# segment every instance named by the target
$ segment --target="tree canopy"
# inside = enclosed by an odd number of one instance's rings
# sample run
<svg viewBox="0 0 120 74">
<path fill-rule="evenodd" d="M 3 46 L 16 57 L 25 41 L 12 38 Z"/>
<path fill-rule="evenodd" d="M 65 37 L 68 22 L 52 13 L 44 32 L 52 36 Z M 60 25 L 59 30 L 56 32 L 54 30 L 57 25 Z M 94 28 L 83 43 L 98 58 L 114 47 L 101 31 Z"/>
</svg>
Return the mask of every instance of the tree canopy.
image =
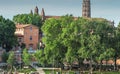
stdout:
<svg viewBox="0 0 120 74">
<path fill-rule="evenodd" d="M 11 21 L 11 20 L 3 18 L 4 17 L 0 16 L 0 45 L 8 51 L 14 46 L 16 45 L 17 41 L 17 39 L 15 35 L 14 34 L 16 28 L 14 22 Z"/>
<path fill-rule="evenodd" d="M 36 14 L 17 14 L 19 15 L 16 15 L 13 17 L 13 21 L 16 23 L 25 24 L 32 24 L 38 26 L 40 29 L 42 25 L 42 21 L 40 15 Z"/>
<path fill-rule="evenodd" d="M 9 55 L 7 62 L 12 68 L 13 66 L 14 65 L 16 61 L 15 60 L 15 56 L 13 51 L 11 51 L 10 50 Z"/>
<path fill-rule="evenodd" d="M 44 52 L 44 56 L 47 60 L 47 62 L 52 64 L 54 60 L 54 63 L 62 63 L 67 62 L 70 64 L 74 64 L 72 63 L 76 61 L 79 62 L 84 59 L 86 59 L 91 60 L 91 58 L 92 56 L 92 61 L 93 60 L 98 63 L 98 61 L 109 59 L 113 59 L 114 57 L 116 48 L 112 46 L 114 45 L 112 44 L 115 38 L 114 33 L 115 29 L 116 28 L 112 26 L 108 20 L 99 18 L 86 18 L 80 17 L 75 20 L 73 16 L 71 15 L 68 15 L 64 16 L 60 17 L 62 18 L 56 19 L 52 18 L 45 21 L 44 26 L 43 24 L 42 29 L 44 36 L 42 40 L 45 45 Z"/>
<path fill-rule="evenodd" d="M 25 65 L 30 65 L 31 61 L 30 63 L 31 56 L 28 52 L 27 49 L 25 49 L 23 50 L 22 61 L 23 61 Z"/>
</svg>

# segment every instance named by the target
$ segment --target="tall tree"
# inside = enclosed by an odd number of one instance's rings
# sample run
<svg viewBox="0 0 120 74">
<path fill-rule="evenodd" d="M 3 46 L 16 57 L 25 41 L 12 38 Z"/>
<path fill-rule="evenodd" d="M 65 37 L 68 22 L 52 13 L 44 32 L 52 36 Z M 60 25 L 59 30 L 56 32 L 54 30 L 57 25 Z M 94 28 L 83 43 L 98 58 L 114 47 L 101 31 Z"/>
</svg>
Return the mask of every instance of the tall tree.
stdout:
<svg viewBox="0 0 120 74">
<path fill-rule="evenodd" d="M 31 60 L 30 54 L 28 53 L 27 49 L 24 49 L 23 52 L 22 57 L 22 61 L 23 61 L 25 65 L 29 65 Z"/>
<path fill-rule="evenodd" d="M 65 53 L 65 59 L 66 61 L 64 62 L 68 62 L 72 68 L 72 64 L 74 64 L 74 62 L 79 62 L 80 61 L 80 57 L 79 59 L 78 56 L 77 52 L 80 47 L 79 35 L 80 33 L 80 23 L 79 25 L 78 20 L 74 20 L 73 16 L 69 15 L 71 16 L 65 15 L 67 16 L 61 17 L 61 20 L 60 18 L 62 28 L 60 29 L 62 30 L 61 39 L 62 44 L 67 48 L 64 49 L 68 52 Z"/>
<path fill-rule="evenodd" d="M 45 36 L 43 38 L 43 42 L 45 43 L 45 47 L 44 52 L 45 55 L 48 60 L 46 60 L 50 63 L 53 63 L 53 60 L 55 64 L 62 64 L 63 62 L 64 61 L 70 63 L 68 64 L 72 64 L 75 60 L 74 58 L 78 59 L 77 58 L 78 55 L 76 53 L 80 43 L 79 42 L 79 38 L 77 34 L 81 32 L 79 32 L 80 27 L 79 29 L 79 23 L 78 26 L 72 15 L 65 15 L 67 16 L 63 16 L 59 19 L 50 19 L 46 20 L 42 28 L 42 30 Z M 52 56 L 49 56 L 50 55 Z"/>
<path fill-rule="evenodd" d="M 120 53 L 119 55 L 120 51 L 119 48 L 120 48 L 119 44 L 120 46 L 120 23 L 117 28 L 116 26 L 113 30 L 115 32 L 112 34 L 111 43 L 111 47 L 115 48 L 114 49 L 114 53 L 115 52 L 114 56 L 113 56 L 115 64 L 114 65 L 114 70 L 117 70 L 117 66 L 116 62 L 119 57 L 120 59 Z"/>
<path fill-rule="evenodd" d="M 32 24 L 38 26 L 40 29 L 42 25 L 42 21 L 40 15 L 36 14 L 17 14 L 19 15 L 16 15 L 13 17 L 13 21 L 16 23 L 25 24 Z"/>
<path fill-rule="evenodd" d="M 109 59 L 113 57 L 111 56 L 115 53 L 110 51 L 113 51 L 113 48 L 109 46 L 109 42 L 110 43 L 108 39 L 109 39 L 109 38 L 108 34 L 111 33 L 112 33 L 112 28 L 113 28 L 109 23 L 108 21 L 104 19 L 99 19 L 93 18 L 91 19 L 85 19 L 81 20 L 80 18 L 81 22 L 79 23 L 83 23 L 81 25 L 81 31 L 80 38 L 81 46 L 78 52 L 79 56 L 83 58 L 91 59 L 91 57 L 93 61 L 99 61 L 105 59 Z M 108 54 L 105 54 L 106 53 Z M 99 59 L 101 60 L 98 60 Z"/>
<path fill-rule="evenodd" d="M 44 57 L 44 55 L 43 50 L 37 50 L 35 54 L 34 52 L 34 55 L 33 55 L 38 62 L 38 64 L 40 64 L 44 66 L 48 63 L 45 63 L 47 59 Z"/>
<path fill-rule="evenodd" d="M 16 45 L 17 41 L 17 39 L 14 34 L 16 28 L 15 25 L 11 20 L 3 18 L 4 17 L 0 16 L 0 45 L 8 51 L 14 46 Z"/>
<path fill-rule="evenodd" d="M 2 55 L 2 60 L 3 62 L 7 62 L 9 55 L 7 52 L 4 52 Z"/>
<path fill-rule="evenodd" d="M 72 65 L 74 61 L 78 61 L 80 63 L 84 62 L 83 61 L 83 59 L 88 59 L 91 61 L 96 61 L 96 62 L 100 61 L 97 59 L 104 60 L 109 59 L 113 57 L 114 52 L 112 52 L 114 48 L 113 47 L 112 48 L 110 44 L 112 37 L 113 36 L 109 36 L 109 34 L 113 34 L 112 28 L 113 30 L 113 28 L 106 19 L 102 19 L 92 18 L 93 19 L 87 18 L 79 18 L 75 20 L 72 15 L 65 15 L 67 16 L 63 16 L 59 19 L 50 19 L 46 20 L 43 26 L 42 25 L 42 30 L 44 34 L 43 41 L 45 43 L 45 47 L 44 51 L 45 57 L 47 60 L 47 62 L 52 63 L 53 61 L 51 60 L 56 59 L 58 60 L 55 60 L 54 61 L 60 60 L 58 61 L 63 63 L 64 61 L 67 62 Z M 109 54 L 106 54 L 107 53 Z M 91 59 L 92 57 L 92 60 Z"/>
<path fill-rule="evenodd" d="M 45 43 L 45 46 L 44 53 L 46 57 L 48 63 L 53 64 L 53 59 L 54 61 L 54 63 L 61 63 L 62 59 L 62 57 L 65 55 L 63 54 L 65 50 L 61 48 L 65 48 L 64 47 L 61 43 L 60 41 L 61 27 L 60 22 L 59 24 L 60 21 L 56 19 L 49 19 L 47 20 L 46 21 L 42 27 L 42 30 L 45 36 L 43 38 L 43 43 Z"/>
<path fill-rule="evenodd" d="M 15 56 L 13 51 L 11 51 L 10 50 L 9 55 L 7 62 L 10 66 L 11 68 L 12 69 L 15 63 Z"/>
</svg>

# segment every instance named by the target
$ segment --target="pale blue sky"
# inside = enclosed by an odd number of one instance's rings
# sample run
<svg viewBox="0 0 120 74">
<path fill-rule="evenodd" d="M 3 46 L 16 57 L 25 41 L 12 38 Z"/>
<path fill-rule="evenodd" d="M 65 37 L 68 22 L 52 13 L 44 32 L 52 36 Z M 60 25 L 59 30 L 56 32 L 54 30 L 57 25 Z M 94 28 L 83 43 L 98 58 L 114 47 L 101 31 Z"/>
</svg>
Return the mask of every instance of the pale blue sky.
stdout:
<svg viewBox="0 0 120 74">
<path fill-rule="evenodd" d="M 31 9 L 34 10 L 35 6 L 38 6 L 39 10 L 39 13 L 41 13 L 41 9 L 44 8 L 46 16 L 47 15 L 59 15 L 72 14 L 75 16 L 81 16 L 82 14 L 82 0 L 0 0 L 0 15 L 2 15 L 6 18 L 12 19 L 13 16 L 17 14 L 25 13 L 29 13 Z M 105 18 L 112 21 L 113 20 L 115 21 L 115 25 L 117 25 L 120 20 L 120 0 L 91 0 L 91 13 L 92 17 Z"/>
</svg>

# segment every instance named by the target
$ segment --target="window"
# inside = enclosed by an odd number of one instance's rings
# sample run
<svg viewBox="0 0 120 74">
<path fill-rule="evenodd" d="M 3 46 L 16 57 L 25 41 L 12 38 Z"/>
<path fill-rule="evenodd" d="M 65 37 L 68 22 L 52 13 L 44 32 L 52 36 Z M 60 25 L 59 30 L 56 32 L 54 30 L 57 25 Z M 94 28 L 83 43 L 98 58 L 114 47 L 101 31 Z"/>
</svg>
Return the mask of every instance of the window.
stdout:
<svg viewBox="0 0 120 74">
<path fill-rule="evenodd" d="M 32 40 L 32 36 L 30 36 L 30 40 Z"/>
</svg>

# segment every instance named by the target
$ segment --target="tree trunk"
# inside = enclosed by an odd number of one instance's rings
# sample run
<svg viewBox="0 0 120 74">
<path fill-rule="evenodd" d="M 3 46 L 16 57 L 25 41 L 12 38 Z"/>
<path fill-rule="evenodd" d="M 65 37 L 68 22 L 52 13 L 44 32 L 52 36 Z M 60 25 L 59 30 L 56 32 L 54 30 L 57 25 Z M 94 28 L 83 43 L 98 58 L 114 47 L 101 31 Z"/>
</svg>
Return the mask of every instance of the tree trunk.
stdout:
<svg viewBox="0 0 120 74">
<path fill-rule="evenodd" d="M 114 65 L 114 70 L 117 70 L 117 63 L 116 65 L 117 58 L 115 56 L 114 60 L 115 64 Z"/>
<path fill-rule="evenodd" d="M 79 68 L 81 68 L 82 70 L 83 64 L 83 59 L 81 58 L 78 59 L 79 64 Z"/>
<path fill-rule="evenodd" d="M 100 60 L 100 70 L 98 71 L 101 71 L 102 67 L 102 60 Z"/>
<path fill-rule="evenodd" d="M 102 60 L 100 60 L 100 69 L 99 70 L 101 74 L 102 64 Z"/>
<path fill-rule="evenodd" d="M 79 67 L 80 69 L 81 64 L 80 59 L 78 57 Z"/>
<path fill-rule="evenodd" d="M 9 72 L 8 73 L 8 74 L 12 74 L 12 65 L 10 65 L 11 68 Z"/>
<path fill-rule="evenodd" d="M 72 64 L 70 64 L 70 72 L 72 69 Z"/>
<path fill-rule="evenodd" d="M 106 72 L 107 70 L 107 61 L 109 60 L 106 60 Z"/>
<path fill-rule="evenodd" d="M 90 74 L 92 74 L 92 57 L 91 55 L 90 62 Z"/>
<path fill-rule="evenodd" d="M 64 69 L 64 64 L 60 62 L 60 68 L 63 69 Z"/>
</svg>

